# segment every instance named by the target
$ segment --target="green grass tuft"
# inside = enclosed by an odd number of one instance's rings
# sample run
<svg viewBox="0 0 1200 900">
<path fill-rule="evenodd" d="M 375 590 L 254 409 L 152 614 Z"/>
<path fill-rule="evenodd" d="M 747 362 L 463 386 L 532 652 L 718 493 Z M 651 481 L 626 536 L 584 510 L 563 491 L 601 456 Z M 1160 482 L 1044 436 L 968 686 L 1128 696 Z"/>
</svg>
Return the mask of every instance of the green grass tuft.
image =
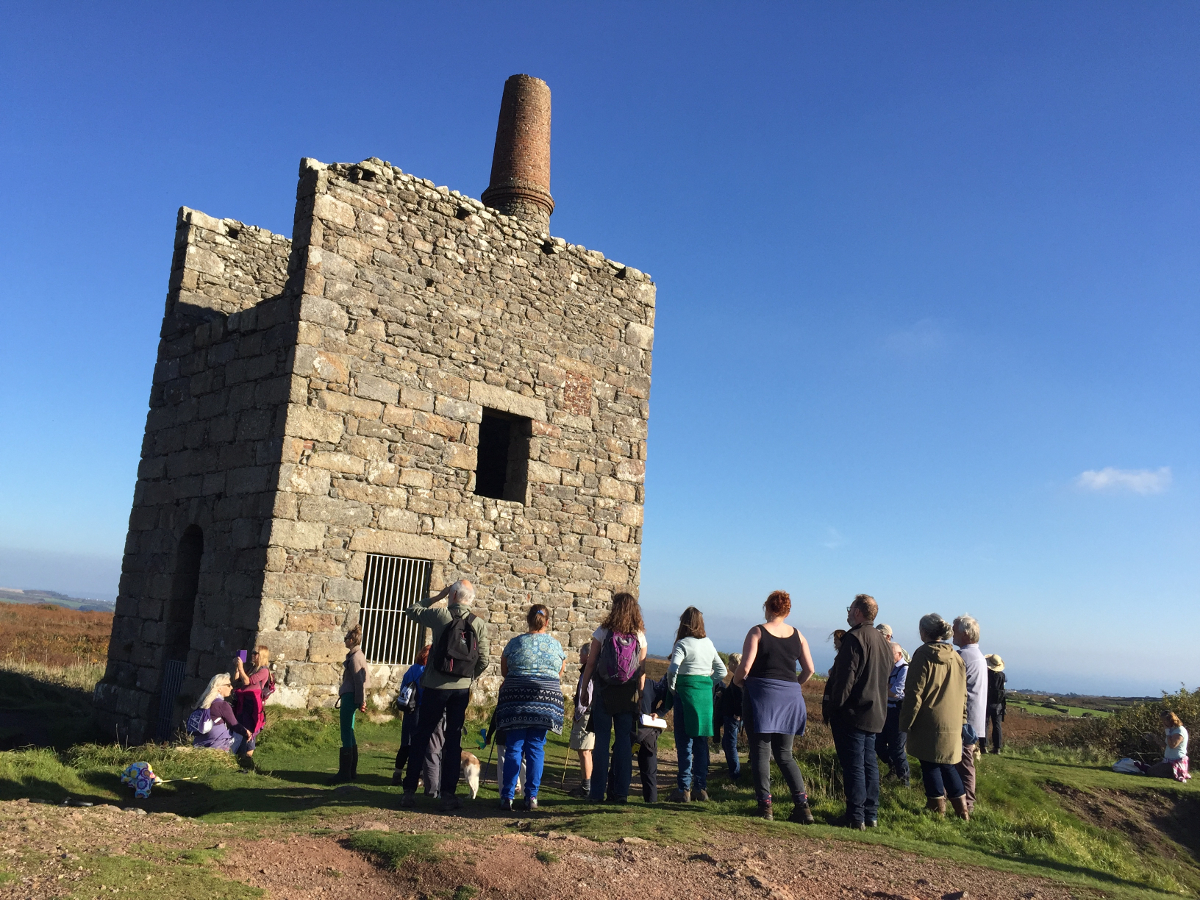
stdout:
<svg viewBox="0 0 1200 900">
<path fill-rule="evenodd" d="M 359 831 L 352 835 L 347 842 L 352 849 L 373 856 L 385 865 L 393 869 L 399 869 L 401 864 L 407 860 L 431 862 L 439 860 L 441 856 L 437 849 L 442 840 L 442 836 L 430 834 L 405 834 L 381 831 Z"/>
</svg>

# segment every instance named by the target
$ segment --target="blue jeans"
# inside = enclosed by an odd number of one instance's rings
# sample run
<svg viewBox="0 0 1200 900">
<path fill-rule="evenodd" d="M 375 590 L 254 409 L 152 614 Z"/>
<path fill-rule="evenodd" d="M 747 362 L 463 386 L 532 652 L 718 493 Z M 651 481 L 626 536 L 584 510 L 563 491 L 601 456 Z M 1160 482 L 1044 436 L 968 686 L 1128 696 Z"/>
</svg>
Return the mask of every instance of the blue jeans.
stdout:
<svg viewBox="0 0 1200 900">
<path fill-rule="evenodd" d="M 602 700 L 598 696 L 592 707 L 591 717 L 595 743 L 593 751 L 593 771 L 589 799 L 596 803 L 603 800 L 609 772 L 609 736 L 616 731 L 612 749 L 613 767 L 609 800 L 627 800 L 632 774 L 632 749 L 634 716 L 633 712 L 611 715 L 606 711 Z"/>
<path fill-rule="evenodd" d="M 689 790 L 694 786 L 696 790 L 707 790 L 707 776 L 710 764 L 708 737 L 688 737 L 683 733 L 682 712 L 677 709 L 675 717 L 676 726 L 675 733 L 678 765 L 677 778 L 677 785 L 680 790 Z"/>
<path fill-rule="evenodd" d="M 961 778 L 954 765 L 947 763 L 936 763 L 921 761 L 921 772 L 927 798 L 934 799 L 941 797 L 955 799 L 964 795 L 965 791 Z"/>
<path fill-rule="evenodd" d="M 543 728 L 525 728 L 505 730 L 505 754 L 501 798 L 510 800 L 514 797 L 523 756 L 526 766 L 525 797 L 536 797 L 542 776 L 544 765 L 544 752 L 547 730 Z"/>
<path fill-rule="evenodd" d="M 740 719 L 732 716 L 725 716 L 723 721 L 722 748 L 724 752 L 731 778 L 737 780 L 740 776 L 741 767 L 738 752 L 738 739 L 742 723 Z"/>
<path fill-rule="evenodd" d="M 899 726 L 900 705 L 889 705 L 884 730 L 878 735 L 876 743 L 876 752 L 879 759 L 889 764 L 893 775 L 907 785 L 911 779 L 906 749 L 906 733 L 900 731 Z"/>
<path fill-rule="evenodd" d="M 875 749 L 876 734 L 843 725 L 835 724 L 832 729 L 837 754 L 842 767 L 847 806 L 845 815 L 853 822 L 878 821 L 879 775 Z"/>
</svg>

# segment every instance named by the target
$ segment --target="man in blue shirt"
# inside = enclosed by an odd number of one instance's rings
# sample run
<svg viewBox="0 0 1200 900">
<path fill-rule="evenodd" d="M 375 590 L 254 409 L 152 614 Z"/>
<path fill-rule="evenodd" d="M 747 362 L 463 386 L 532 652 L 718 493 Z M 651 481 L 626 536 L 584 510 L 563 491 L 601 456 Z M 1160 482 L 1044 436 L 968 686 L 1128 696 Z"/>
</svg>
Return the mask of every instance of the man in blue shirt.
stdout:
<svg viewBox="0 0 1200 900">
<path fill-rule="evenodd" d="M 890 766 L 890 774 L 902 782 L 905 787 L 910 786 L 910 772 L 906 749 L 906 734 L 900 731 L 899 726 L 900 709 L 905 693 L 905 683 L 908 671 L 908 665 L 904 659 L 904 651 L 898 643 L 892 642 L 889 644 L 894 662 L 888 682 L 887 716 L 884 727 L 876 742 L 876 751 L 879 759 Z"/>
</svg>

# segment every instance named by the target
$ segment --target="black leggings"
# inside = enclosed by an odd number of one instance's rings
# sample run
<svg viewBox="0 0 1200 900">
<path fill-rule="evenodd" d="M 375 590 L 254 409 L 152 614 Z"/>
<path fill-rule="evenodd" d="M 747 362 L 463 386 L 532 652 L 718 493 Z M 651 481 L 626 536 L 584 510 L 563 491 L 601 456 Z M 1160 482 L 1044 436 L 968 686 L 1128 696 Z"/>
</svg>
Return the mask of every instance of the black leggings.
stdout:
<svg viewBox="0 0 1200 900">
<path fill-rule="evenodd" d="M 749 758 L 757 801 L 762 802 L 771 802 L 770 761 L 773 756 L 791 790 L 793 801 L 802 802 L 807 799 L 804 781 L 793 755 L 793 735 L 770 733 L 752 733 L 748 736 L 749 746 Z"/>
</svg>

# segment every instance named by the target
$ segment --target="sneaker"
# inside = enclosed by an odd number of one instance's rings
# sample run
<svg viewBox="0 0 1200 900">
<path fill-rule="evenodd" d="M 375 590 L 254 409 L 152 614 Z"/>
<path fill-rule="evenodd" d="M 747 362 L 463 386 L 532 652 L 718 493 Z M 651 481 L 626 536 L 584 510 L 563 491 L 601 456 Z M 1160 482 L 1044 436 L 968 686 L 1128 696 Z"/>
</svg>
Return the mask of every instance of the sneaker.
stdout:
<svg viewBox="0 0 1200 900">
<path fill-rule="evenodd" d="M 801 824 L 809 825 L 814 824 L 814 818 L 808 803 L 798 804 L 793 805 L 788 821 Z"/>
<path fill-rule="evenodd" d="M 400 798 L 399 804 L 401 807 L 410 808 L 415 806 L 415 792 L 411 791 L 405 791 Z"/>
<path fill-rule="evenodd" d="M 505 798 L 500 800 L 500 808 L 502 811 L 511 812 L 513 809 L 513 803 L 512 799 Z"/>
<path fill-rule="evenodd" d="M 867 819 L 864 824 L 867 829 L 871 829 L 878 828 L 878 819 Z"/>
<path fill-rule="evenodd" d="M 439 805 L 440 812 L 451 812 L 462 808 L 462 803 L 461 799 L 454 795 L 448 795 L 443 798 Z"/>
<path fill-rule="evenodd" d="M 700 802 L 708 802 L 710 798 L 706 790 L 700 789 L 696 791 L 695 790 L 693 800 Z"/>
<path fill-rule="evenodd" d="M 670 798 L 670 802 L 680 802 L 685 803 L 690 802 L 691 798 L 690 791 L 677 788 L 672 791 Z"/>
<path fill-rule="evenodd" d="M 533 811 L 537 810 L 538 806 L 537 798 L 533 796 L 530 796 L 525 798 L 523 806 L 526 811 Z"/>
</svg>

